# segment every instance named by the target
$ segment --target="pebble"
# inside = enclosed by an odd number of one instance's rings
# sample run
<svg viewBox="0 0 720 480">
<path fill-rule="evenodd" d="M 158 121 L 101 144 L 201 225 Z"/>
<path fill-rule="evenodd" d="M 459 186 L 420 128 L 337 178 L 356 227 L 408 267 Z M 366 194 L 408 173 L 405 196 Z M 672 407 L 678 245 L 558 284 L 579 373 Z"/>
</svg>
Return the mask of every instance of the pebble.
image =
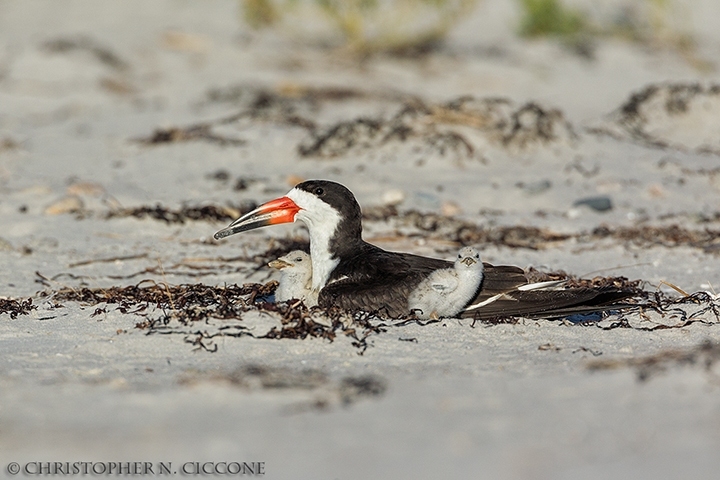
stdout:
<svg viewBox="0 0 720 480">
<path fill-rule="evenodd" d="M 381 199 L 383 205 L 394 206 L 401 204 L 405 200 L 406 196 L 405 192 L 401 190 L 397 189 L 392 189 L 384 192 Z"/>
<path fill-rule="evenodd" d="M 289 186 L 293 187 L 298 184 L 303 182 L 305 180 L 303 177 L 296 175 L 292 174 L 294 175 L 290 175 L 286 178 L 286 182 Z"/>
<path fill-rule="evenodd" d="M 442 215 L 452 217 L 450 216 L 455 216 L 459 215 L 462 211 L 461 207 L 457 203 L 450 201 L 445 201 L 441 207 L 441 211 Z"/>
<path fill-rule="evenodd" d="M 529 195 L 537 195 L 542 193 L 548 190 L 552 187 L 552 182 L 548 180 L 541 180 L 529 183 L 520 182 L 515 185 L 522 190 Z"/>
<path fill-rule="evenodd" d="M 586 206 L 594 210 L 600 212 L 610 211 L 613 207 L 610 197 L 606 196 L 596 196 L 594 197 L 588 197 L 580 199 L 574 202 L 573 206 Z"/>
</svg>

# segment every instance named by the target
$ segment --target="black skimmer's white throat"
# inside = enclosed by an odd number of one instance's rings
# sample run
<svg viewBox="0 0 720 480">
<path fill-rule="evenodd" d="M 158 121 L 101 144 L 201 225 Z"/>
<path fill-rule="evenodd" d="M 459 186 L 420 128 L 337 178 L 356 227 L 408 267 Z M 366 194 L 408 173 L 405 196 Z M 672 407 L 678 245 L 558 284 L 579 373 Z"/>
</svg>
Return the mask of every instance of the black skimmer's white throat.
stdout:
<svg viewBox="0 0 720 480">
<path fill-rule="evenodd" d="M 471 247 L 463 247 L 459 252 L 453 268 L 435 270 L 413 290 L 408 299 L 408 307 L 410 311 L 415 313 L 418 318 L 424 319 L 444 317 L 453 317 L 462 311 L 475 297 L 482 281 L 484 268 L 478 251 Z"/>
<path fill-rule="evenodd" d="M 295 250 L 275 260 L 269 262 L 268 266 L 279 270 L 281 275 L 278 287 L 275 293 L 275 298 L 276 302 L 288 301 L 292 299 L 303 300 L 307 306 L 312 306 L 317 305 L 317 293 L 312 292 L 312 269 L 310 256 L 305 252 L 299 250 Z"/>
<path fill-rule="evenodd" d="M 296 185 L 284 196 L 266 203 L 243 216 L 215 234 L 216 239 L 264 226 L 301 221 L 309 229 L 312 270 L 312 290 L 318 293 L 318 304 L 323 307 L 335 306 L 352 311 L 368 311 L 396 318 L 409 314 L 408 299 L 421 282 L 436 270 L 454 268 L 452 262 L 405 253 L 389 252 L 362 240 L 361 209 L 354 196 L 345 186 L 331 181 L 311 180 Z M 629 292 L 613 288 L 558 288 L 557 282 L 531 283 L 521 268 L 513 266 L 495 266 L 485 263 L 482 282 L 476 296 L 461 313 L 461 317 L 488 318 L 504 316 L 556 317 L 578 313 L 612 309 L 612 303 L 629 296 Z"/>
</svg>

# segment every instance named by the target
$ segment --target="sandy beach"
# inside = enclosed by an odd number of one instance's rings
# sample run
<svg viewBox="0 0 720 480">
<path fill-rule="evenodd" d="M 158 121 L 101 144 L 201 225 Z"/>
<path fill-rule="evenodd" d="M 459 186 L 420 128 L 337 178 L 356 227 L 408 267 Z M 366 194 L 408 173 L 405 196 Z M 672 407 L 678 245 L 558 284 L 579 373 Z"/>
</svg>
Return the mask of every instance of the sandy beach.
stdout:
<svg viewBox="0 0 720 480">
<path fill-rule="evenodd" d="M 484 0 L 452 28 L 443 42 L 422 53 L 358 55 L 342 45 L 321 21 L 255 31 L 244 22 L 240 2 L 228 0 L 184 1 L 0 1 L 0 418 L 0 467 L 3 477 L 33 477 L 44 464 L 53 476 L 75 476 L 44 462 L 88 462 L 89 476 L 107 476 L 110 463 L 150 462 L 137 476 L 232 476 L 307 479 L 425 478 L 560 479 L 716 478 L 720 465 L 720 191 L 720 5 L 712 0 L 674 1 L 674 31 L 691 33 L 694 43 L 683 51 L 670 41 L 639 42 L 604 34 L 571 46 L 554 38 L 520 38 L 518 2 Z M 363 209 L 365 239 L 386 249 L 451 259 L 462 245 L 474 245 L 487 263 L 628 282 L 645 292 L 635 300 L 650 306 L 583 319 L 393 321 L 369 315 L 348 315 L 263 303 L 270 282 L 279 276 L 266 262 L 307 243 L 307 230 L 300 224 L 264 228 L 216 241 L 212 234 L 257 205 L 286 193 L 295 183 L 312 178 L 335 180 L 352 189 Z M 640 2 L 616 1 L 600 8 L 589 2 L 568 2 L 601 18 Z M 229 464 L 255 470 L 232 474 Z"/>
</svg>

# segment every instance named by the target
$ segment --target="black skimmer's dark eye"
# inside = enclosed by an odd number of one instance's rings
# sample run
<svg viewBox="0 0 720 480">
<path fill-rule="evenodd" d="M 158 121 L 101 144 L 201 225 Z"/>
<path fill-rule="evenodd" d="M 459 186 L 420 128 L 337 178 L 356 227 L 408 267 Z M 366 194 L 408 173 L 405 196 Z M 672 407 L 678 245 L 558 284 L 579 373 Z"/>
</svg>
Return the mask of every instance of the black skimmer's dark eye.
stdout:
<svg viewBox="0 0 720 480">
<path fill-rule="evenodd" d="M 318 187 L 314 190 L 314 194 L 319 197 L 323 195 L 324 194 L 324 190 L 322 187 Z"/>
</svg>

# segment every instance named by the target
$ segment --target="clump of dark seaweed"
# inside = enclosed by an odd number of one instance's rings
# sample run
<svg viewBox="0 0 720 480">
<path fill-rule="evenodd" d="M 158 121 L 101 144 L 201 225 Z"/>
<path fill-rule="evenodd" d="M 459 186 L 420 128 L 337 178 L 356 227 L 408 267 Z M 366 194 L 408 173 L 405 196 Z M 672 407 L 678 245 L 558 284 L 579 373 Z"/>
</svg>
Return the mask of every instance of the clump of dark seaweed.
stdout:
<svg viewBox="0 0 720 480">
<path fill-rule="evenodd" d="M 223 221 L 225 222 L 233 220 L 246 213 L 256 208 L 257 204 L 253 202 L 248 202 L 234 206 L 219 206 L 215 205 L 193 206 L 185 205 L 178 209 L 169 208 L 158 204 L 154 206 L 143 206 L 115 209 L 110 211 L 105 214 L 105 219 L 119 218 L 126 217 L 145 218 L 162 221 L 170 224 L 175 223 L 183 224 L 188 221 L 208 221 L 212 222 Z"/>
<path fill-rule="evenodd" d="M 9 314 L 11 319 L 16 319 L 18 315 L 28 315 L 32 310 L 38 308 L 33 303 L 32 298 L 22 299 L 0 298 L 0 314 L 7 313 Z"/>
</svg>

